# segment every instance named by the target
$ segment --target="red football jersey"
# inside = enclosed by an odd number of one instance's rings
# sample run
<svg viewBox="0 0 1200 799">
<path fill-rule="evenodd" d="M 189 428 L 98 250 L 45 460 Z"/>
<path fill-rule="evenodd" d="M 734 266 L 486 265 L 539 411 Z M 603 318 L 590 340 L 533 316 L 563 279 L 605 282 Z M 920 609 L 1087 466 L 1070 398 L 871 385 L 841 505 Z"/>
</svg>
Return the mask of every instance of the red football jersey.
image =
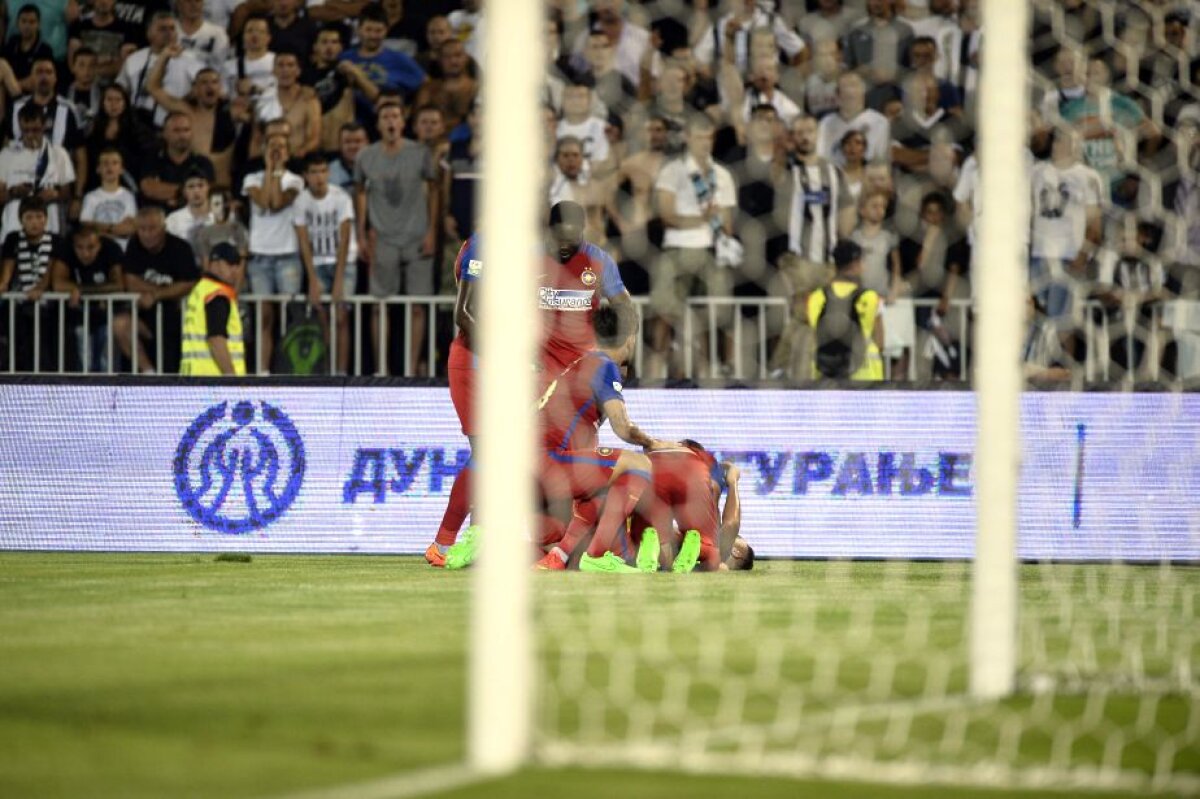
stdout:
<svg viewBox="0 0 1200 799">
<path fill-rule="evenodd" d="M 624 402 L 619 368 L 614 361 L 599 351 L 592 351 L 578 359 L 547 385 L 539 401 L 539 423 L 542 432 L 543 446 L 546 450 L 590 450 L 598 445 L 598 430 L 604 419 L 603 404 L 612 398 Z"/>
<path fill-rule="evenodd" d="M 557 373 L 595 347 L 592 313 L 600 304 L 601 299 L 611 297 L 625 290 L 619 271 L 609 255 L 596 245 L 586 242 L 565 264 L 550 256 L 544 257 L 545 271 L 539 281 L 539 307 L 542 313 L 543 364 L 548 372 Z"/>
</svg>

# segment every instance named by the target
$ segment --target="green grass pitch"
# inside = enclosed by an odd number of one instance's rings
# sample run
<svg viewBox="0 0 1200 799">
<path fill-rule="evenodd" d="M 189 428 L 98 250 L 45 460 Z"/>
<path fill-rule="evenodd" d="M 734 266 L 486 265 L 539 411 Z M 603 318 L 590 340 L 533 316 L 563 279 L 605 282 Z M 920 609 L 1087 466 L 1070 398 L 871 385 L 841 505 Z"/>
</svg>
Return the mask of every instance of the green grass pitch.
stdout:
<svg viewBox="0 0 1200 799">
<path fill-rule="evenodd" d="M 0 553 L 0 797 L 266 797 L 387 777 L 403 771 L 460 762 L 464 755 L 464 707 L 469 575 L 435 572 L 418 559 L 371 557 L 255 557 L 251 563 L 215 562 L 213 556 Z M 725 776 L 687 776 L 626 770 L 536 770 L 443 794 L 456 797 L 606 796 L 771 797 L 1067 797 L 1072 793 L 941 790 Z M 819 565 L 771 562 L 752 575 L 641 578 L 641 597 L 668 604 L 686 580 L 705 581 L 703 613 L 735 612 L 739 595 L 777 596 L 791 586 L 801 598 L 817 596 L 830 585 L 811 579 Z M 603 602 L 614 596 L 614 579 L 572 574 L 538 576 L 537 596 L 564 608 Z M 888 584 L 878 564 L 842 565 L 857 592 Z M 943 568 L 933 564 L 909 566 L 907 586 L 919 590 L 921 575 Z M 1185 699 L 1185 706 L 1161 710 L 1165 725 L 1197 711 Z M 774 620 L 764 611 L 748 629 L 770 629 Z M 555 723 L 567 727 L 579 720 L 566 708 Z M 564 636 L 547 648 L 560 658 Z M 820 624 L 848 624 L 835 613 Z M 1184 574 L 1194 587 L 1200 586 L 1200 574 Z M 725 665 L 736 672 L 736 657 Z"/>
</svg>

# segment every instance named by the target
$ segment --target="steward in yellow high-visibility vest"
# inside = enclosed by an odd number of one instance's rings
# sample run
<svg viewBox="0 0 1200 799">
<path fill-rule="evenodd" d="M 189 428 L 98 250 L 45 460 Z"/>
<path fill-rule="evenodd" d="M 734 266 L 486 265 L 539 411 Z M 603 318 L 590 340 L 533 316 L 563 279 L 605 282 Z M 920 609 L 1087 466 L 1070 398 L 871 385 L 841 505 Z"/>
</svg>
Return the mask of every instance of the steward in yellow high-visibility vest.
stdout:
<svg viewBox="0 0 1200 799">
<path fill-rule="evenodd" d="M 220 243 L 213 248 L 209 260 L 209 269 L 197 283 L 188 296 L 184 315 L 181 368 L 181 375 L 195 376 L 246 375 L 242 325 L 237 304 L 237 294 L 234 285 L 237 279 L 240 257 L 236 249 L 228 243 Z"/>
</svg>

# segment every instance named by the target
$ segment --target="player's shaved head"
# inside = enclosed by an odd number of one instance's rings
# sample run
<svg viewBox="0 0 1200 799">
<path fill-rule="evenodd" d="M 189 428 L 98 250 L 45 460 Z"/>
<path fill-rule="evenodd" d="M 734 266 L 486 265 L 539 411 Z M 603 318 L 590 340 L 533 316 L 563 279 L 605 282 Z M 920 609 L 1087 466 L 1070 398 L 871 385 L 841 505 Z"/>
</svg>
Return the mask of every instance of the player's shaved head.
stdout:
<svg viewBox="0 0 1200 799">
<path fill-rule="evenodd" d="M 560 262 L 564 263 L 576 253 L 582 244 L 586 218 L 584 210 L 580 204 L 570 201 L 561 201 L 550 208 L 549 223 L 552 241 L 552 247 L 556 252 Z"/>
</svg>

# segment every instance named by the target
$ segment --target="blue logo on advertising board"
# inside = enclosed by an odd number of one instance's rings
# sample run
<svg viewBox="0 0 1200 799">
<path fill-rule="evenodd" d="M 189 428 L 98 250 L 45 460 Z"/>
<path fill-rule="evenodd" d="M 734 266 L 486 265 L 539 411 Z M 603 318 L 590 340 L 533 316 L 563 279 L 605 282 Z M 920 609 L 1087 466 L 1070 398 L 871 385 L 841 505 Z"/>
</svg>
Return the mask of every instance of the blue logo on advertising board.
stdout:
<svg viewBox="0 0 1200 799">
<path fill-rule="evenodd" d="M 230 407 L 228 402 L 212 406 L 194 420 L 181 439 L 174 460 L 174 476 L 176 492 L 185 510 L 201 525 L 226 534 L 243 534 L 264 528 L 279 518 L 294 502 L 300 489 L 305 469 L 305 454 L 302 440 L 291 420 L 279 409 L 265 402 L 240 401 Z"/>
</svg>

